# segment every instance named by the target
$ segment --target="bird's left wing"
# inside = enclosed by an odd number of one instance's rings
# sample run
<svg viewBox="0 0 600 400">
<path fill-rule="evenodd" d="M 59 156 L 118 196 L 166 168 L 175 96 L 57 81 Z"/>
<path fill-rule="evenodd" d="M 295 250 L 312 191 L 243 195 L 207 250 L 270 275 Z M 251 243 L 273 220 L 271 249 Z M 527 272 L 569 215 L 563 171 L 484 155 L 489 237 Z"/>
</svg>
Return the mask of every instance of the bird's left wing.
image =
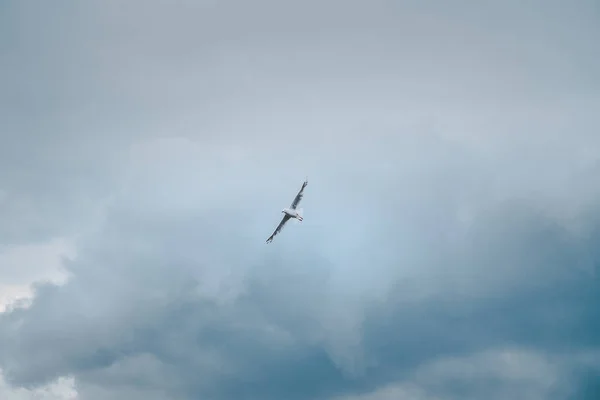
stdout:
<svg viewBox="0 0 600 400">
<path fill-rule="evenodd" d="M 307 186 L 307 180 L 305 180 L 300 190 L 296 196 L 293 202 L 290 207 L 292 209 L 296 209 L 296 208 L 302 199 L 303 197 L 304 188 Z"/>
<path fill-rule="evenodd" d="M 273 238 L 280 232 L 286 222 L 291 218 L 289 215 L 285 214 L 281 221 L 275 230 L 272 234 L 267 240 L 266 243 L 268 243 L 272 242 Z"/>
</svg>

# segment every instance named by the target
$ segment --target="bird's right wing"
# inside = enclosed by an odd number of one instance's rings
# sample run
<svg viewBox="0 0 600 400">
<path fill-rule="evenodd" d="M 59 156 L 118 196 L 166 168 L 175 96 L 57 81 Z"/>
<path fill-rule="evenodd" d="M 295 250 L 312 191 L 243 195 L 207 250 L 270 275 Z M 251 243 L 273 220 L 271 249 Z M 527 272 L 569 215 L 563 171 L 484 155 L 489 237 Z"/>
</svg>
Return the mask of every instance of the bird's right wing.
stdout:
<svg viewBox="0 0 600 400">
<path fill-rule="evenodd" d="M 275 230 L 272 234 L 267 240 L 266 243 L 268 243 L 272 242 L 273 238 L 280 232 L 286 222 L 291 218 L 289 215 L 285 214 L 281 221 Z"/>
<path fill-rule="evenodd" d="M 307 178 L 303 183 L 303 184 L 300 190 L 296 196 L 290 207 L 292 209 L 296 209 L 296 208 L 302 199 L 304 190 L 308 183 Z"/>
</svg>

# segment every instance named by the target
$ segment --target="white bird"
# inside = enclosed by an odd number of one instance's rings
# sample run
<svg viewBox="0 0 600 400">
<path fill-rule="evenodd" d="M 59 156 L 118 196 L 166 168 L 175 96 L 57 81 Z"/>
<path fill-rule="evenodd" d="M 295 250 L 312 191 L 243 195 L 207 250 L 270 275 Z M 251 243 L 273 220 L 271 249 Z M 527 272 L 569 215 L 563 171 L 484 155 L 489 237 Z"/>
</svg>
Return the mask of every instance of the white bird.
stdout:
<svg viewBox="0 0 600 400">
<path fill-rule="evenodd" d="M 287 221 L 292 218 L 296 219 L 301 222 L 304 219 L 296 209 L 298 205 L 303 197 L 304 188 L 307 186 L 307 180 L 305 180 L 300 190 L 289 208 L 284 208 L 281 212 L 285 214 L 277 227 L 270 237 L 265 241 L 268 243 L 272 242 L 273 238 L 279 233 Z"/>
</svg>

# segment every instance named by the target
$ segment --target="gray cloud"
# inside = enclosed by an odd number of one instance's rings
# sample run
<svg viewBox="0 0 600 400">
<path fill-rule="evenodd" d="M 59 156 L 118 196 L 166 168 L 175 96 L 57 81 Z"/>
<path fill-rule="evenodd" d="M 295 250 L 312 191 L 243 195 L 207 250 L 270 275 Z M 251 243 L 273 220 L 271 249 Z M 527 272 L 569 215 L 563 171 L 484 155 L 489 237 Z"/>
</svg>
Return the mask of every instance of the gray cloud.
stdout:
<svg viewBox="0 0 600 400">
<path fill-rule="evenodd" d="M 484 389 L 469 376 L 440 377 L 439 366 L 451 358 L 470 366 L 498 362 L 489 352 L 514 347 L 543 360 L 555 357 L 567 373 L 556 396 L 579 390 L 583 395 L 598 386 L 588 373 L 596 368 L 558 355 L 597 350 L 598 346 L 598 187 L 598 54 L 593 44 L 599 33 L 594 2 L 554 2 L 450 7 L 446 4 L 335 2 L 284 5 L 279 2 L 134 2 L 93 2 L 73 7 L 60 2 L 33 10 L 19 3 L 6 3 L 2 13 L 2 133 L 0 185 L 1 244 L 22 244 L 62 236 L 74 241 L 77 257 L 64 263 L 71 276 L 65 285 L 38 284 L 32 305 L 0 314 L 0 368 L 13 386 L 34 387 L 71 375 L 82 400 L 175 398 L 324 399 L 372 394 L 399 383 L 448 398 L 476 396 Z M 277 208 L 287 204 L 304 175 L 309 176 L 304 225 L 287 227 L 271 246 L 263 243 L 278 221 Z M 497 394 L 530 392 L 491 371 L 483 386 Z M 546 381 L 523 370 L 521 379 L 544 387 Z"/>
<path fill-rule="evenodd" d="M 579 398 L 580 394 L 567 382 L 572 378 L 573 370 L 597 367 L 597 362 L 592 361 L 598 356 L 592 352 L 548 355 L 516 348 L 504 348 L 490 349 L 464 357 L 460 356 L 444 357 L 420 366 L 411 373 L 408 379 L 383 387 L 371 393 L 338 397 L 344 400 L 389 400 L 404 398 L 424 400 L 461 398 L 474 399 L 485 397 L 496 399 L 510 398 L 537 399 Z"/>
<path fill-rule="evenodd" d="M 415 367 L 440 357 L 474 352 L 515 343 L 539 351 L 563 352 L 598 347 L 597 282 L 590 279 L 590 265 L 596 270 L 597 224 L 590 219 L 582 229 L 588 239 L 582 241 L 533 206 L 501 205 L 477 216 L 465 235 L 455 239 L 444 234 L 462 229 L 460 223 L 439 218 L 436 232 L 420 224 L 432 218 L 430 204 L 415 206 L 410 216 L 400 217 L 392 227 L 377 215 L 368 221 L 380 229 L 368 234 L 368 223 L 351 233 L 354 220 L 324 226 L 317 217 L 280 239 L 274 249 L 267 252 L 256 238 L 268 227 L 266 212 L 254 216 L 234 211 L 202 211 L 204 204 L 198 204 L 197 212 L 175 206 L 166 211 L 155 204 L 125 199 L 115 204 L 103 229 L 80 245 L 78 259 L 68 266 L 73 278 L 63 286 L 41 286 L 31 307 L 2 316 L 2 363 L 6 376 L 15 384 L 27 386 L 43 383 L 62 375 L 75 374 L 82 389 L 100 387 L 130 396 L 131 390 L 169 393 L 173 396 L 197 396 L 267 398 L 324 398 L 354 391 L 367 392 L 407 374 Z M 436 202 L 448 215 L 453 205 L 443 197 Z M 187 190 L 184 183 L 170 191 L 176 198 Z M 235 252 L 222 250 L 220 243 L 234 243 Z M 400 238 L 415 233 L 408 246 Z M 334 250 L 320 250 L 324 239 Z M 14 346 L 18 337 L 23 346 Z"/>
</svg>

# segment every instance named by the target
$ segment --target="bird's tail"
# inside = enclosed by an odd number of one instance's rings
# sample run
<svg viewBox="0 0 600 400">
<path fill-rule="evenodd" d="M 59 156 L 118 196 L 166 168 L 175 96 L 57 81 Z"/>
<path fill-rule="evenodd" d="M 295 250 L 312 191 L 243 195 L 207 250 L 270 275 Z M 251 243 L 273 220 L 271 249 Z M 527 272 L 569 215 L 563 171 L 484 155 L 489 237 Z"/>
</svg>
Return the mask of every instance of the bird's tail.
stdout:
<svg viewBox="0 0 600 400">
<path fill-rule="evenodd" d="M 294 211 L 296 211 L 298 215 L 298 218 L 292 218 L 292 223 L 297 224 L 301 223 L 303 219 L 303 210 L 302 208 L 298 208 Z"/>
</svg>

